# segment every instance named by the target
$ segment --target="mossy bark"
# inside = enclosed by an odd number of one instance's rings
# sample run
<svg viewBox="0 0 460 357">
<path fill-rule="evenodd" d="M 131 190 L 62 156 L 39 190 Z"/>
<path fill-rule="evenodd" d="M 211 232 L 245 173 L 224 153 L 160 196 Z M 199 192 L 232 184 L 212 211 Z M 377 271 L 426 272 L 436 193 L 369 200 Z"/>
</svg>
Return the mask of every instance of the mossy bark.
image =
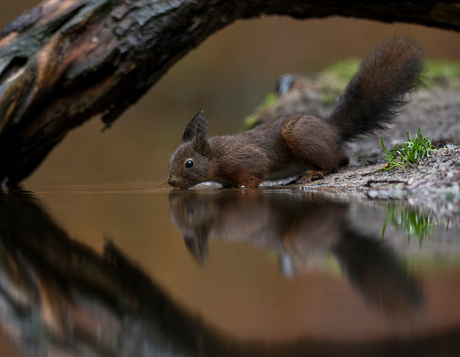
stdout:
<svg viewBox="0 0 460 357">
<path fill-rule="evenodd" d="M 4 29 L 0 38 L 0 182 L 14 186 L 33 171 L 53 147 L 72 129 L 99 113 L 108 127 L 127 108 L 143 95 L 177 61 L 211 34 L 238 19 L 271 14 L 288 15 L 297 18 L 323 17 L 335 15 L 374 19 L 387 22 L 402 21 L 455 30 L 460 29 L 459 10 L 454 3 L 433 1 L 414 2 L 408 1 L 372 1 L 364 3 L 359 1 L 329 1 L 273 0 L 233 1 L 211 0 L 46 0 L 35 8 L 23 14 Z"/>
</svg>

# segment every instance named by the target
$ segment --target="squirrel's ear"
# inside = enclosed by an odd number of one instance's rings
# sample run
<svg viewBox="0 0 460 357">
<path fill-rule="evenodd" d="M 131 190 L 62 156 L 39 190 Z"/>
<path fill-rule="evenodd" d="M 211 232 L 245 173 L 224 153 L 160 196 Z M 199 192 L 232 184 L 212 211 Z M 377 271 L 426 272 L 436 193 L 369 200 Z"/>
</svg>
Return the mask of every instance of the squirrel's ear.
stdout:
<svg viewBox="0 0 460 357">
<path fill-rule="evenodd" d="M 209 157 L 211 152 L 209 144 L 206 137 L 206 132 L 200 132 L 202 133 L 198 133 L 196 138 L 194 142 L 193 143 L 193 148 L 201 155 L 207 157 Z"/>
<path fill-rule="evenodd" d="M 208 124 L 205 118 L 204 112 L 202 108 L 201 110 L 197 115 L 198 117 L 196 129 L 196 132 L 197 138 L 199 134 L 201 134 L 206 138 Z"/>
<path fill-rule="evenodd" d="M 185 142 L 194 140 L 199 132 L 200 132 L 200 129 L 203 125 L 204 122 L 204 126 L 207 128 L 207 124 L 205 119 L 204 118 L 204 111 L 202 108 L 192 119 L 188 124 L 183 135 L 182 140 L 181 142 Z"/>
</svg>

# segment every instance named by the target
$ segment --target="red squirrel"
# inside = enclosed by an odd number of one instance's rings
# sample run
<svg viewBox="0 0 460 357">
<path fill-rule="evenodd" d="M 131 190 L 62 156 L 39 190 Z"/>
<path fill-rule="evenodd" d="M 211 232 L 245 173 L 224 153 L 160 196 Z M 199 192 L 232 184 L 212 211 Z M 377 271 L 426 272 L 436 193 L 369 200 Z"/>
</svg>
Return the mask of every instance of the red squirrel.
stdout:
<svg viewBox="0 0 460 357">
<path fill-rule="evenodd" d="M 221 183 L 225 187 L 257 187 L 262 180 L 273 180 L 303 175 L 310 168 L 317 170 L 302 177 L 297 183 L 306 183 L 323 177 L 348 164 L 349 160 L 344 151 L 344 145 L 359 136 L 382 128 L 396 116 L 400 107 L 407 102 L 402 97 L 417 86 L 423 65 L 424 51 L 416 41 L 405 37 L 396 37 L 385 41 L 365 59 L 339 99 L 338 103 L 329 118 L 323 119 L 303 114 L 297 114 L 268 122 L 248 131 L 233 135 L 218 136 L 207 139 L 207 124 L 202 110 L 190 121 L 186 128 L 181 142 L 169 161 L 169 171 L 168 182 L 171 186 L 185 189 L 202 182 L 212 181 Z"/>
</svg>

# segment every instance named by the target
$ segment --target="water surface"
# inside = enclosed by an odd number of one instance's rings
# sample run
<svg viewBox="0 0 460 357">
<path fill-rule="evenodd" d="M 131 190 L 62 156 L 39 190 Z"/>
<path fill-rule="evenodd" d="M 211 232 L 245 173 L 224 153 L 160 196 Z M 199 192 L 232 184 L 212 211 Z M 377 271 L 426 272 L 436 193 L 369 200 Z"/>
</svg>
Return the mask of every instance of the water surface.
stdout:
<svg viewBox="0 0 460 357">
<path fill-rule="evenodd" d="M 458 355 L 460 330 L 460 250 L 458 226 L 453 222 L 437 222 L 416 212 L 386 203 L 337 201 L 297 189 L 209 190 L 175 191 L 133 184 L 127 185 L 38 188 L 33 191 L 0 195 L 0 328 L 6 356 L 205 356 L 392 355 Z"/>
</svg>

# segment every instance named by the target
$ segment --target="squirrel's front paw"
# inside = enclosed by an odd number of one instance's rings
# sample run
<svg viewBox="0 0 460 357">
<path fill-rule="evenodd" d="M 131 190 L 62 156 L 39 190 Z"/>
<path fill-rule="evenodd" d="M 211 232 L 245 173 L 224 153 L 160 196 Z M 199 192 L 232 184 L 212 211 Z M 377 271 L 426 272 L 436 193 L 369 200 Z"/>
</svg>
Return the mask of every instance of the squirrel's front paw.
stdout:
<svg viewBox="0 0 460 357">
<path fill-rule="evenodd" d="M 309 174 L 307 174 L 301 178 L 295 183 L 300 184 L 306 184 L 312 182 L 310 181 L 318 180 L 324 178 L 324 174 L 320 171 L 316 171 Z"/>
</svg>

